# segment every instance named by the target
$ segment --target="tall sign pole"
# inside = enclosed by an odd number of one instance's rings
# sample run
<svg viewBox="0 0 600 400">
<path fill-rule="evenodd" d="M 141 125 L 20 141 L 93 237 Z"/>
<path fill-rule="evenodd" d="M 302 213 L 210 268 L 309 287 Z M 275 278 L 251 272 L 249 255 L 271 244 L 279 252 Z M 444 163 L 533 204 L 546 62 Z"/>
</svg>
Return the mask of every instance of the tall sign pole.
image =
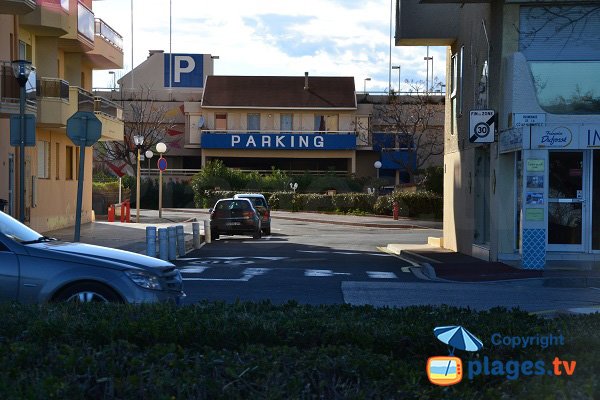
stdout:
<svg viewBox="0 0 600 400">
<path fill-rule="evenodd" d="M 166 152 L 167 148 L 164 143 L 160 142 L 156 146 L 157 151 L 160 155 L 159 159 L 157 163 L 159 171 L 159 218 L 162 218 L 162 175 L 163 171 L 167 169 L 167 164 L 166 160 L 162 155 Z"/>
</svg>

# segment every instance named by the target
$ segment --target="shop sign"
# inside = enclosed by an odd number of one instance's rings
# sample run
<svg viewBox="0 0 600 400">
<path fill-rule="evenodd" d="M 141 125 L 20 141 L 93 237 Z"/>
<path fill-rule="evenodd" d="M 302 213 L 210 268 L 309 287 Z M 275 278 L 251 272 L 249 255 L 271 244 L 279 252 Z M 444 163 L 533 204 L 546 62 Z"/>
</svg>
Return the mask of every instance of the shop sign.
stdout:
<svg viewBox="0 0 600 400">
<path fill-rule="evenodd" d="M 500 153 L 504 153 L 514 151 L 521 150 L 523 146 L 523 132 L 521 128 L 515 128 L 502 131 L 499 135 L 499 149 Z"/>
<path fill-rule="evenodd" d="M 600 147 L 600 126 L 584 126 L 583 129 L 584 134 L 587 139 L 587 147 Z"/>
<path fill-rule="evenodd" d="M 274 134 L 270 133 L 242 134 L 216 133 L 203 133 L 201 137 L 201 148 L 228 149 L 265 150 L 352 150 L 356 148 L 356 137 L 353 132 L 346 134 Z"/>
<path fill-rule="evenodd" d="M 545 160 L 543 159 L 528 159 L 526 162 L 526 168 L 527 172 L 544 172 L 545 170 Z"/>
<path fill-rule="evenodd" d="M 532 126 L 541 126 L 545 125 L 546 121 L 546 113 L 514 113 L 513 121 L 515 127 Z"/>
<path fill-rule="evenodd" d="M 570 148 L 578 146 L 573 139 L 575 138 L 570 127 L 561 126 L 551 127 L 546 126 L 534 130 L 532 133 L 531 144 L 532 148 Z"/>
</svg>

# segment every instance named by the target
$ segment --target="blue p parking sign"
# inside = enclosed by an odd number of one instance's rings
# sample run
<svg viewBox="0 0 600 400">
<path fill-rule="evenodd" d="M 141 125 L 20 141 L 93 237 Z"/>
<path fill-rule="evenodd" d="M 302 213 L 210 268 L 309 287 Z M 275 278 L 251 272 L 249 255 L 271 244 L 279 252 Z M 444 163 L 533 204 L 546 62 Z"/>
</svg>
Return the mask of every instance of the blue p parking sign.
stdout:
<svg viewBox="0 0 600 400">
<path fill-rule="evenodd" d="M 164 87 L 185 87 L 202 88 L 204 80 L 203 61 L 204 54 L 174 54 L 166 53 L 164 56 Z"/>
</svg>

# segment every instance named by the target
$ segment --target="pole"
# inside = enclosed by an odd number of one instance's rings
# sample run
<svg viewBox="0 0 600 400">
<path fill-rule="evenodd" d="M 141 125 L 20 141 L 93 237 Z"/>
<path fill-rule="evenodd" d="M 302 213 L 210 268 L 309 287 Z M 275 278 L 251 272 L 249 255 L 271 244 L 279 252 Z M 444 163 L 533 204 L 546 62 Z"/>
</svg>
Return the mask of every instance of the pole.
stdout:
<svg viewBox="0 0 600 400">
<path fill-rule="evenodd" d="M 137 165 L 136 186 L 136 223 L 140 223 L 140 148 L 138 145 L 137 152 Z"/>
<path fill-rule="evenodd" d="M 134 87 L 134 18 L 133 14 L 134 10 L 133 5 L 133 0 L 130 0 L 131 10 L 131 88 L 133 91 Z"/>
<path fill-rule="evenodd" d="M 170 19 L 169 26 L 169 88 L 173 87 L 172 86 L 172 77 L 173 73 L 172 68 L 172 1 L 170 0 L 169 5 L 169 15 Z"/>
<path fill-rule="evenodd" d="M 427 70 L 426 75 L 426 83 L 425 94 L 428 95 L 429 89 L 428 83 L 429 75 L 429 46 L 427 46 L 426 67 Z"/>
<path fill-rule="evenodd" d="M 159 218 L 162 218 L 162 171 L 163 170 L 159 169 Z"/>
<path fill-rule="evenodd" d="M 388 94 L 391 94 L 391 77 L 392 71 L 391 73 L 392 61 L 392 31 L 393 9 L 393 0 L 390 0 L 390 20 L 389 47 L 389 73 L 388 90 Z"/>
<path fill-rule="evenodd" d="M 20 222 L 25 222 L 25 196 L 24 192 L 25 186 L 25 97 L 26 93 L 25 88 L 25 83 L 24 81 L 20 88 L 20 132 L 19 155 L 19 218 Z"/>
<path fill-rule="evenodd" d="M 85 142 L 80 144 L 80 154 L 79 167 L 78 186 L 77 195 L 76 216 L 74 242 L 79 242 L 80 238 L 81 215 L 82 207 L 83 184 L 84 178 L 85 151 Z"/>
</svg>

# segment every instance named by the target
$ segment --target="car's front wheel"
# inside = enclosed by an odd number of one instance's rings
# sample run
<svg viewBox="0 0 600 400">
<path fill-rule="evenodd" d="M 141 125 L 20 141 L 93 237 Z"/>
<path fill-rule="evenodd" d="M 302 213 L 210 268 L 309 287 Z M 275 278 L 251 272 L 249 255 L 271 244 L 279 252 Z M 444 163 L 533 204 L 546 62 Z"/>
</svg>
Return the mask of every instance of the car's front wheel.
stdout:
<svg viewBox="0 0 600 400">
<path fill-rule="evenodd" d="M 55 296 L 53 300 L 59 302 L 64 302 L 87 303 L 91 302 L 106 303 L 119 303 L 123 302 L 121 297 L 111 289 L 104 285 L 94 282 L 85 282 L 74 284 L 62 290 Z"/>
</svg>

